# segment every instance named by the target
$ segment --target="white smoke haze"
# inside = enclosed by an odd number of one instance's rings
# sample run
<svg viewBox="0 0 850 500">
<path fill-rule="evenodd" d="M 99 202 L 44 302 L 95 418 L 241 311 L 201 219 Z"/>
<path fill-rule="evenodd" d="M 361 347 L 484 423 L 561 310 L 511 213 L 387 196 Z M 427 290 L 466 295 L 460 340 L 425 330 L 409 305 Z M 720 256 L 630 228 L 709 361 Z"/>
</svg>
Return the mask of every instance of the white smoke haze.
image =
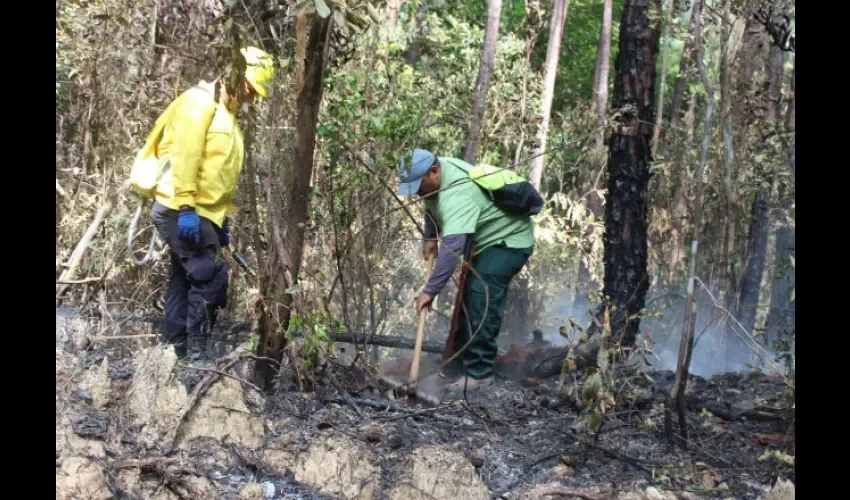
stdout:
<svg viewBox="0 0 850 500">
<path fill-rule="evenodd" d="M 778 354 L 763 344 L 763 338 L 757 344 L 743 333 L 726 312 L 715 306 L 707 297 L 703 297 L 697 312 L 695 335 L 695 344 L 690 365 L 690 374 L 704 377 L 733 372 L 751 372 L 757 366 L 765 373 L 784 372 L 784 365 L 774 357 Z M 649 340 L 649 346 L 656 354 L 647 356 L 654 369 L 665 370 L 675 370 L 676 366 L 684 316 L 684 299 L 675 296 L 665 301 L 659 300 L 652 301 L 653 297 L 661 297 L 664 293 L 648 294 L 647 301 L 650 311 L 660 313 L 661 317 L 645 318 L 641 320 L 639 333 L 636 342 L 638 346 L 644 346 L 644 340 Z M 545 299 L 539 328 L 543 331 L 545 340 L 551 342 L 553 346 L 564 346 L 577 341 L 579 332 L 571 332 L 569 339 L 559 334 L 561 325 L 570 325 L 570 317 L 585 330 L 592 320 L 587 311 L 574 310 L 574 287 L 566 286 L 556 294 Z M 590 307 L 595 308 L 595 303 L 591 302 Z M 764 349 L 770 352 L 766 356 Z"/>
</svg>

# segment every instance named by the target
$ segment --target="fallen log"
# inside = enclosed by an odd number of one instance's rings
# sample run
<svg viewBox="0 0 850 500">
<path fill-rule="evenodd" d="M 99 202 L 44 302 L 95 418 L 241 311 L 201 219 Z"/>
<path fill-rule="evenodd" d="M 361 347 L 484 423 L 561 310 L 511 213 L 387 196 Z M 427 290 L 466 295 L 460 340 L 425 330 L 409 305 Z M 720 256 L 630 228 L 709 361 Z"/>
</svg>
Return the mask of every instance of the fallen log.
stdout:
<svg viewBox="0 0 850 500">
<path fill-rule="evenodd" d="M 328 335 L 333 341 L 338 342 L 373 345 L 384 347 L 413 350 L 415 346 L 415 340 L 401 337 L 389 336 L 371 336 L 360 333 L 332 333 Z M 442 342 L 432 341 L 423 341 L 422 346 L 422 352 L 442 353 L 444 345 Z"/>
<path fill-rule="evenodd" d="M 381 335 L 373 335 L 362 333 L 342 332 L 328 333 L 329 338 L 335 342 L 341 342 L 362 345 L 375 345 L 384 347 L 413 350 L 415 345 L 415 340 L 402 337 Z M 223 335 L 218 335 L 217 340 L 223 340 L 224 337 L 238 333 L 251 330 L 250 324 L 246 323 L 233 323 L 232 325 L 222 326 Z M 422 345 L 422 351 L 434 353 L 442 353 L 444 345 L 442 342 L 432 341 L 424 341 Z M 294 332 L 293 336 L 297 338 L 303 338 L 303 332 Z"/>
</svg>

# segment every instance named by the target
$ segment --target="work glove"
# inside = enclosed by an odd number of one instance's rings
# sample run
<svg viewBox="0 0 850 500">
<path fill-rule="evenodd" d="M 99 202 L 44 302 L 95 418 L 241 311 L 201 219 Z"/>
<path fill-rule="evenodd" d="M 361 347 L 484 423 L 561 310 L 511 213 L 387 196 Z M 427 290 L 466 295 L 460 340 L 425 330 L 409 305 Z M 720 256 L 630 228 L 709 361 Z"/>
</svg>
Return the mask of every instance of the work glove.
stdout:
<svg viewBox="0 0 850 500">
<path fill-rule="evenodd" d="M 227 219 L 225 219 L 220 232 L 220 242 L 222 247 L 226 247 L 229 246 L 230 240 L 229 224 Z"/>
<path fill-rule="evenodd" d="M 178 217 L 178 238 L 197 244 L 200 244 L 201 240 L 200 227 L 200 218 L 193 208 L 187 208 L 181 210 Z"/>
</svg>

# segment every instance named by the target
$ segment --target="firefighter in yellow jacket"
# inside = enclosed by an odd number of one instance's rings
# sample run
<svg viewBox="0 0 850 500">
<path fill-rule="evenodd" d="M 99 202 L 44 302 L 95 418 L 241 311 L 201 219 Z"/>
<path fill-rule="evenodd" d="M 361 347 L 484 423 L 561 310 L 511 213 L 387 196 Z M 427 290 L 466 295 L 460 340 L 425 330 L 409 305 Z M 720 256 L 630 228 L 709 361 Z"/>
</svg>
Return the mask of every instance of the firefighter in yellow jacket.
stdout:
<svg viewBox="0 0 850 500">
<path fill-rule="evenodd" d="M 241 49 L 246 61 L 244 89 L 241 99 L 229 89 L 225 77 L 216 82 L 202 82 L 183 93 L 165 112 L 165 125 L 156 155 L 164 161 L 162 173 L 156 187 L 152 218 L 157 231 L 170 247 L 171 271 L 165 307 L 163 328 L 166 341 L 174 345 L 178 356 L 195 359 L 204 358 L 208 338 L 215 321 L 218 308 L 225 307 L 228 284 L 228 265 L 219 256 L 221 247 L 229 244 L 228 215 L 235 210 L 232 200 L 243 164 L 244 149 L 243 136 L 235 117 L 236 110 L 253 102 L 257 94 L 265 98 L 274 76 L 273 58 L 255 46 Z"/>
</svg>

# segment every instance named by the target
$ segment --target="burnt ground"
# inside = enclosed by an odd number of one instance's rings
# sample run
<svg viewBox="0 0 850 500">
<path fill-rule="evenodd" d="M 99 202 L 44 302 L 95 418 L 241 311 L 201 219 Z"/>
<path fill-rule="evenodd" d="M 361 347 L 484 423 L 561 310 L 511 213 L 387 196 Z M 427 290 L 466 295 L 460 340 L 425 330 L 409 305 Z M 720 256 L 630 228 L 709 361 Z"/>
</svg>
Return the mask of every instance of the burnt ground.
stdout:
<svg viewBox="0 0 850 500">
<path fill-rule="evenodd" d="M 240 498 L 238 491 L 248 483 L 272 483 L 276 489 L 273 498 L 394 498 L 393 487 L 406 472 L 412 452 L 425 446 L 440 445 L 453 450 L 471 464 L 491 498 L 516 498 L 530 484 L 559 483 L 570 489 L 603 492 L 594 498 L 616 498 L 619 491 L 642 491 L 650 486 L 677 494 L 673 498 L 757 499 L 776 476 L 794 480 L 794 467 L 764 453 L 778 449 L 794 455 L 793 415 L 783 409 L 786 387 L 781 378 L 752 373 L 719 375 L 708 379 L 694 377 L 688 382 L 688 450 L 669 445 L 664 435 L 663 403 L 674 376 L 669 372 L 649 372 L 652 382 L 642 377 L 625 378 L 623 393 L 631 394 L 607 413 L 598 434 L 589 435 L 573 407 L 558 397 L 556 378 L 521 382 L 502 380 L 434 408 L 409 399 L 387 400 L 382 387 L 360 374 L 353 378 L 341 368 L 324 380 L 337 389 L 299 392 L 282 390 L 262 395 L 242 382 L 244 409 L 225 409 L 263 423 L 259 446 L 215 430 L 178 448 L 166 442 L 145 443 L 137 436 L 146 426 L 131 423 L 125 400 L 135 377 L 133 359 L 108 359 L 108 397 L 94 394 L 96 385 L 83 383 L 103 367 L 104 352 L 89 353 L 86 358 L 73 358 L 57 349 L 57 479 L 68 466 L 65 462 L 81 457 L 105 476 L 100 498 L 190 498 L 202 494 L 209 498 Z M 269 448 L 299 457 L 330 436 L 339 436 L 358 451 L 353 461 L 373 461 L 377 494 L 325 484 L 290 462 L 271 463 Z M 176 366 L 176 377 L 189 393 L 205 378 L 218 375 Z M 140 468 L 131 481 L 124 477 L 128 460 L 153 459 L 154 464 Z M 335 448 L 329 444 L 333 456 L 346 455 Z"/>
<path fill-rule="evenodd" d="M 472 461 L 495 498 L 527 483 L 542 483 L 556 478 L 573 487 L 615 486 L 644 482 L 665 489 L 690 491 L 709 498 L 755 498 L 777 469 L 775 461 L 758 460 L 768 447 L 784 449 L 793 455 L 794 438 L 787 415 L 777 411 L 786 385 L 779 378 L 756 374 L 726 374 L 709 379 L 691 378 L 688 417 L 690 443 L 687 450 L 667 444 L 663 423 L 663 403 L 673 379 L 673 372 L 649 373 L 656 382 L 650 385 L 644 399 L 608 414 L 597 435 L 591 437 L 577 424 L 582 419 L 556 395 L 557 379 L 542 380 L 533 387 L 506 380 L 468 393 L 467 400 L 454 400 L 435 409 L 411 400 L 408 405 L 394 404 L 372 397 L 280 394 L 267 403 L 271 415 L 295 417 L 292 425 L 311 435 L 330 427 L 368 440 L 388 471 L 398 459 L 419 446 L 440 443 L 452 445 Z M 372 436 L 361 431 L 363 422 L 373 422 L 381 431 Z M 722 418 L 705 409 L 706 405 L 727 417 Z M 570 465 L 569 469 L 555 469 L 561 464 Z M 783 470 L 793 479 L 794 470 Z"/>
</svg>

